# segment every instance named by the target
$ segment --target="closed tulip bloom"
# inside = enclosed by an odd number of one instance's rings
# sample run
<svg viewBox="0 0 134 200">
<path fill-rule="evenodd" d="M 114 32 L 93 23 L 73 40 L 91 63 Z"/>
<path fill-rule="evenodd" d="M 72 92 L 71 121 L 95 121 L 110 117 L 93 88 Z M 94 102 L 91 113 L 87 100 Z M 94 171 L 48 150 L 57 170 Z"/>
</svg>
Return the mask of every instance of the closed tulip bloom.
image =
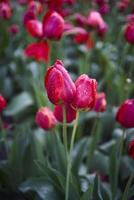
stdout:
<svg viewBox="0 0 134 200">
<path fill-rule="evenodd" d="M 4 111 L 3 110 L 7 105 L 7 103 L 5 99 L 1 94 L 0 96 L 0 112 Z"/>
<path fill-rule="evenodd" d="M 129 99 L 125 101 L 119 108 L 116 115 L 116 121 L 122 125 L 123 127 L 128 128 L 134 128 L 134 99 Z"/>
<path fill-rule="evenodd" d="M 60 39 L 63 33 L 64 29 L 64 20 L 62 16 L 56 12 L 54 11 L 50 12 L 50 11 L 44 16 L 43 23 L 43 36 L 50 39 L 54 39 L 56 40 Z"/>
<path fill-rule="evenodd" d="M 74 41 L 78 44 L 82 44 L 87 42 L 89 34 L 85 31 L 86 32 L 79 33 L 74 36 Z"/>
<path fill-rule="evenodd" d="M 37 61 L 45 61 L 47 63 L 49 59 L 49 47 L 47 42 L 45 41 L 39 41 L 41 42 L 32 43 L 27 46 L 24 51 L 24 53 L 27 57 L 31 57 L 35 59 Z"/>
<path fill-rule="evenodd" d="M 103 35 L 104 35 L 107 30 L 107 25 L 105 21 L 103 19 L 100 13 L 96 11 L 91 11 L 88 16 L 87 23 L 87 24 L 93 28 L 97 28 L 98 30 L 98 34 Z"/>
<path fill-rule="evenodd" d="M 104 112 L 106 109 L 106 96 L 104 92 L 100 92 L 102 93 L 97 93 L 96 98 L 96 102 L 94 108 L 95 111 L 98 112 Z"/>
<path fill-rule="evenodd" d="M 57 60 L 54 65 L 50 67 L 47 71 L 47 72 L 45 76 L 45 86 L 49 100 L 54 104 L 67 103 L 71 103 L 73 100 L 76 92 L 76 88 L 75 85 L 72 80 L 69 74 L 65 68 L 64 69 L 64 64 L 59 60 Z"/>
<path fill-rule="evenodd" d="M 76 93 L 73 104 L 72 104 L 75 109 L 85 110 L 89 110 L 93 108 L 95 104 L 96 98 L 96 93 L 97 83 L 95 79 L 93 79 L 89 78 L 86 74 L 81 75 L 78 79 L 77 79 L 75 83 L 76 89 Z"/>
<path fill-rule="evenodd" d="M 128 153 L 130 157 L 134 159 L 134 138 L 129 144 L 128 149 Z"/>
<path fill-rule="evenodd" d="M 125 28 L 124 32 L 124 36 L 127 42 L 131 44 L 134 44 L 134 23 L 128 23 Z"/>
<path fill-rule="evenodd" d="M 0 5 L 0 17 L 4 19 L 10 19 L 12 15 L 12 12 L 10 4 L 6 2 L 1 2 Z"/>
<path fill-rule="evenodd" d="M 67 123 L 71 123 L 76 117 L 76 112 L 69 104 L 65 104 L 66 116 L 66 121 Z M 63 122 L 63 105 L 56 105 L 54 109 L 54 114 L 56 118 L 59 122 Z"/>
<path fill-rule="evenodd" d="M 26 24 L 26 28 L 29 34 L 34 37 L 41 38 L 43 35 L 42 27 L 42 23 L 40 21 L 36 20 L 29 20 Z"/>
<path fill-rule="evenodd" d="M 54 128 L 57 122 L 57 121 L 53 113 L 49 108 L 45 107 L 41 107 L 36 114 L 35 121 L 39 127 L 45 130 L 48 130 Z"/>
</svg>

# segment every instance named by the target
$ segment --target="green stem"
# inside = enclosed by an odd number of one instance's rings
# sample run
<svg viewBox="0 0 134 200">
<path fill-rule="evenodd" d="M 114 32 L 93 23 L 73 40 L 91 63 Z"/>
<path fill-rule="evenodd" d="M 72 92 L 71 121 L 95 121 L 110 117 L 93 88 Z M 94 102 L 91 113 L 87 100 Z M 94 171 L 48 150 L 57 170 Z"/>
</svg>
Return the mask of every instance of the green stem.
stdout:
<svg viewBox="0 0 134 200">
<path fill-rule="evenodd" d="M 90 169 L 90 167 L 89 167 L 91 163 L 92 159 L 94 155 L 95 147 L 96 149 L 96 144 L 98 140 L 98 134 L 94 132 L 96 131 L 96 130 L 99 117 L 99 115 L 97 115 L 97 117 L 95 119 L 91 132 L 92 139 L 90 145 L 88 149 L 88 153 L 87 164 L 88 169 Z M 90 139 L 89 137 L 89 141 L 90 143 Z"/>
<path fill-rule="evenodd" d="M 65 149 L 66 157 L 66 159 L 68 155 L 68 151 L 67 138 L 67 125 L 66 116 L 66 112 L 65 105 L 63 105 L 62 109 L 63 107 L 63 140 Z"/>
<path fill-rule="evenodd" d="M 2 139 L 5 139 L 6 135 L 6 134 L 5 130 L 3 126 L 3 122 L 1 116 L 0 117 L 0 128 L 2 133 L 1 136 L 2 134 Z"/>
<path fill-rule="evenodd" d="M 121 160 L 121 156 L 123 151 L 123 147 L 125 134 L 125 129 L 123 129 L 123 133 L 121 138 L 120 143 L 119 156 L 119 162 Z"/>
<path fill-rule="evenodd" d="M 76 116 L 76 118 L 72 133 L 71 141 L 69 154 L 68 161 L 67 170 L 66 183 L 66 187 L 65 200 L 68 200 L 69 198 L 69 183 L 70 179 L 71 167 L 72 163 L 71 156 L 74 144 L 74 142 L 76 134 L 77 124 L 78 126 L 79 111 L 77 111 Z"/>
<path fill-rule="evenodd" d="M 127 200 L 128 198 L 129 189 L 131 185 L 132 181 L 134 177 L 134 173 L 132 173 L 126 185 L 123 195 L 122 200 Z"/>
</svg>

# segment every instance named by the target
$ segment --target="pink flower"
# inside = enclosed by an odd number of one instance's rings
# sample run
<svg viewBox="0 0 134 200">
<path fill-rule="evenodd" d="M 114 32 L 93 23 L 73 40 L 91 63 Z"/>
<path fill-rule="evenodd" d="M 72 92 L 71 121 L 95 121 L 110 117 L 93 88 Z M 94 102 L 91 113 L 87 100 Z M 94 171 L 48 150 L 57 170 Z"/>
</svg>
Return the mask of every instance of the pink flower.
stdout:
<svg viewBox="0 0 134 200">
<path fill-rule="evenodd" d="M 0 5 L 0 17 L 4 19 L 10 19 L 12 15 L 12 11 L 9 3 L 5 2 L 1 2 Z"/>
<path fill-rule="evenodd" d="M 39 41 L 41 42 L 32 43 L 27 46 L 24 51 L 25 55 L 28 57 L 33 57 L 35 60 L 40 61 L 45 61 L 47 63 L 49 59 L 49 47 L 47 42 L 45 41 Z"/>
<path fill-rule="evenodd" d="M 54 39 L 56 40 L 60 39 L 63 33 L 64 29 L 64 20 L 61 15 L 54 11 L 52 12 L 48 11 L 50 12 L 47 12 L 43 19 L 43 36 L 50 39 Z"/>
<path fill-rule="evenodd" d="M 128 150 L 128 154 L 133 160 L 134 158 L 134 138 L 129 144 Z"/>
<path fill-rule="evenodd" d="M 89 78 L 86 74 L 84 74 L 80 76 L 79 77 L 76 81 L 75 83 L 76 89 L 76 94 L 72 105 L 75 109 L 86 110 L 92 109 L 94 107 L 96 99 L 96 91 L 97 83 L 95 79 L 93 79 Z"/>
<path fill-rule="evenodd" d="M 36 20 L 29 20 L 26 24 L 26 28 L 30 35 L 34 37 L 41 38 L 43 36 L 42 23 L 40 21 Z"/>
<path fill-rule="evenodd" d="M 128 128 L 134 128 L 134 99 L 130 99 L 126 100 L 123 104 L 122 103 L 118 110 L 116 114 L 116 121 L 122 125 L 123 127 Z"/>
<path fill-rule="evenodd" d="M 134 44 L 134 23 L 128 23 L 125 28 L 124 32 L 124 36 L 127 42 L 131 44 Z"/>
<path fill-rule="evenodd" d="M 88 16 L 87 23 L 87 24 L 93 28 L 96 28 L 98 30 L 98 34 L 102 36 L 104 35 L 107 30 L 107 25 L 103 19 L 100 13 L 96 11 L 91 11 Z"/>
<path fill-rule="evenodd" d="M 57 122 L 57 121 L 54 115 L 53 114 L 53 113 L 49 108 L 45 107 L 41 107 L 36 114 L 35 121 L 39 126 L 40 127 L 43 129 L 48 130 L 54 128 Z"/>
<path fill-rule="evenodd" d="M 8 31 L 9 29 L 9 31 L 12 35 L 16 35 L 19 31 L 19 26 L 17 24 L 13 24 L 9 27 Z"/>
<path fill-rule="evenodd" d="M 1 94 L 0 97 L 0 114 L 7 105 L 7 103 L 5 99 Z"/>
<path fill-rule="evenodd" d="M 102 93 L 97 93 L 96 98 L 96 102 L 94 108 L 95 111 L 98 112 L 104 112 L 106 109 L 106 96 L 104 92 L 100 92 Z"/>
<path fill-rule="evenodd" d="M 71 123 L 76 117 L 76 112 L 69 104 L 65 104 L 66 115 L 66 119 L 67 123 Z M 59 122 L 63 122 L 63 105 L 56 105 L 54 109 L 54 114 L 56 118 Z"/>
<path fill-rule="evenodd" d="M 73 82 L 70 76 L 64 67 L 64 64 L 59 60 L 57 60 L 54 65 L 50 67 L 47 71 L 46 75 L 45 76 L 45 86 L 49 100 L 54 104 L 66 103 L 70 103 L 72 102 L 76 92 L 75 84 Z"/>
</svg>

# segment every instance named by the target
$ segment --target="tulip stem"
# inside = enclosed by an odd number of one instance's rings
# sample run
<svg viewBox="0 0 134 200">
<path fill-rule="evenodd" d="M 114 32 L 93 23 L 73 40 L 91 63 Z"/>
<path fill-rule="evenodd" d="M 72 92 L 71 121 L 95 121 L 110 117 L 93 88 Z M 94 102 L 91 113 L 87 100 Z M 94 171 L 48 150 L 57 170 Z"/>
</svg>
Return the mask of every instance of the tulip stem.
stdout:
<svg viewBox="0 0 134 200">
<path fill-rule="evenodd" d="M 122 198 L 122 200 L 127 200 L 128 199 L 128 195 L 130 194 L 128 194 L 130 186 L 131 186 L 132 181 L 134 177 L 134 173 L 132 173 L 129 178 L 124 191 Z"/>
<path fill-rule="evenodd" d="M 65 105 L 63 105 L 63 141 L 65 149 L 66 157 L 67 159 L 68 154 L 68 150 L 67 137 L 67 126 L 66 113 Z"/>
<path fill-rule="evenodd" d="M 97 113 L 97 117 L 96 117 L 92 128 L 91 133 L 92 139 L 91 137 L 91 141 L 90 143 L 90 139 L 89 137 L 89 142 L 90 144 L 88 149 L 87 162 L 87 166 L 89 170 L 90 170 L 93 157 L 94 157 L 94 153 L 96 146 L 97 143 L 99 138 L 97 137 L 99 137 L 97 132 L 95 133 L 97 126 L 97 125 L 99 118 L 99 113 Z"/>
<path fill-rule="evenodd" d="M 71 169 L 72 161 L 71 157 L 74 144 L 74 142 L 76 134 L 76 130 L 78 125 L 79 111 L 77 111 L 76 116 L 76 118 L 72 133 L 71 141 L 69 153 L 68 160 L 67 170 L 66 181 L 66 189 L 65 196 L 65 200 L 68 200 L 69 198 L 69 185 L 70 177 Z"/>
</svg>

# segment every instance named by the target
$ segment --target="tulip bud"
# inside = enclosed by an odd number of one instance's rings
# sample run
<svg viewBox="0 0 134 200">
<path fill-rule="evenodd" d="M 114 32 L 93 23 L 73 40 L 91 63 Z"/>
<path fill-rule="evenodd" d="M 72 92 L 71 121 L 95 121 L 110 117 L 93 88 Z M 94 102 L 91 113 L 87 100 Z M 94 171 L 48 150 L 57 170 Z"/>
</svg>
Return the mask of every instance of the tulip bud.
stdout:
<svg viewBox="0 0 134 200">
<path fill-rule="evenodd" d="M 26 28 L 30 35 L 34 37 L 41 38 L 43 34 L 42 27 L 42 23 L 40 21 L 36 20 L 29 20 L 26 24 Z"/>
<path fill-rule="evenodd" d="M 72 104 L 75 109 L 86 110 L 92 109 L 94 107 L 96 99 L 96 91 L 97 83 L 95 79 L 93 79 L 89 78 L 86 74 L 81 75 L 78 79 L 77 79 L 75 83 L 76 89 L 76 94 L 74 99 L 73 104 Z"/>
<path fill-rule="evenodd" d="M 28 57 L 33 57 L 35 60 L 40 61 L 45 61 L 47 63 L 49 59 L 49 47 L 47 42 L 46 41 L 42 41 L 40 42 L 32 43 L 27 46 L 24 51 L 24 54 Z"/>
<path fill-rule="evenodd" d="M 129 144 L 128 149 L 128 153 L 130 157 L 134 159 L 134 140 L 132 140 Z"/>
<path fill-rule="evenodd" d="M 55 127 L 57 121 L 56 120 L 55 115 L 54 117 L 53 113 L 49 108 L 45 107 L 41 107 L 36 114 L 35 121 L 39 126 L 40 127 L 43 129 L 47 130 L 51 129 Z"/>
<path fill-rule="evenodd" d="M 88 38 L 88 34 L 85 30 L 85 32 L 79 33 L 74 36 L 74 41 L 78 44 L 82 44 L 87 42 Z"/>
<path fill-rule="evenodd" d="M 92 28 L 97 28 L 98 30 L 98 34 L 103 35 L 104 35 L 107 30 L 107 25 L 103 19 L 100 13 L 96 11 L 91 11 L 88 16 L 87 22 L 89 26 L 94 27 Z"/>
<path fill-rule="evenodd" d="M 13 24 L 9 27 L 8 31 L 13 35 L 16 35 L 19 31 L 19 26 L 17 24 Z"/>
<path fill-rule="evenodd" d="M 125 101 L 119 108 L 116 115 L 116 121 L 122 125 L 123 127 L 128 128 L 134 128 L 134 99 L 129 99 Z"/>
<path fill-rule="evenodd" d="M 76 112 L 69 104 L 65 104 L 64 107 L 65 105 L 66 115 L 66 121 L 67 123 L 71 123 L 76 117 Z M 59 122 L 63 122 L 63 105 L 62 105 L 56 105 L 54 109 L 54 114 L 56 118 Z"/>
<path fill-rule="evenodd" d="M 0 17 L 4 19 L 10 19 L 12 15 L 12 13 L 11 8 L 9 4 L 5 2 L 1 2 L 3 3 L 0 3 Z"/>
<path fill-rule="evenodd" d="M 77 13 L 74 15 L 74 19 L 76 23 L 80 26 L 84 26 L 87 22 L 87 21 L 86 17 L 80 14 L 81 13 Z"/>
<path fill-rule="evenodd" d="M 128 23 L 125 28 L 124 32 L 124 36 L 127 42 L 131 44 L 134 44 L 134 23 Z"/>
<path fill-rule="evenodd" d="M 104 112 L 106 109 L 106 97 L 104 92 L 100 92 L 102 93 L 97 93 L 96 98 L 96 102 L 94 108 L 95 111 L 98 112 Z"/>
<path fill-rule="evenodd" d="M 0 113 L 1 113 L 3 109 L 7 106 L 7 103 L 5 99 L 1 94 L 0 96 Z"/>
<path fill-rule="evenodd" d="M 25 12 L 23 18 L 23 23 L 25 27 L 27 23 L 29 20 L 34 20 L 36 17 L 34 12 L 33 11 L 29 11 L 29 10 Z"/>
<path fill-rule="evenodd" d="M 53 66 L 48 69 L 46 74 L 45 77 L 45 87 L 47 91 L 47 94 L 49 99 L 53 104 L 66 103 L 70 103 L 73 101 L 76 91 L 75 85 L 72 80 L 70 76 L 64 67 L 64 64 L 59 60 L 57 60 Z"/>
<path fill-rule="evenodd" d="M 50 12 L 50 11 L 44 16 L 43 23 L 43 36 L 50 39 L 54 39 L 56 40 L 60 39 L 64 30 L 64 20 L 61 15 L 54 11 L 55 12 Z"/>
</svg>

